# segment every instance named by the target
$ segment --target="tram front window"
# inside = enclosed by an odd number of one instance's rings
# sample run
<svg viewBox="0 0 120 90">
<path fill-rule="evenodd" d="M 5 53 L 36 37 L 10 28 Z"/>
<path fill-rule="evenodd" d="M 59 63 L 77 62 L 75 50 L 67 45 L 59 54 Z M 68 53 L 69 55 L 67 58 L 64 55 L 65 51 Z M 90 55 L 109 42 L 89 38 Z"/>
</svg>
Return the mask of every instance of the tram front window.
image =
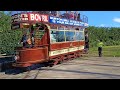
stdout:
<svg viewBox="0 0 120 90">
<path fill-rule="evenodd" d="M 35 30 L 35 38 L 41 40 L 43 36 L 45 33 L 45 31 L 44 26 L 40 26 L 36 28 L 38 29 Z"/>
<path fill-rule="evenodd" d="M 21 42 L 23 45 L 23 47 L 28 48 L 34 47 L 35 43 L 37 41 L 42 39 L 43 35 L 45 34 L 45 30 L 44 25 L 40 24 L 40 25 L 34 27 L 32 24 L 31 28 L 27 29 L 28 30 L 23 30 L 23 35 L 21 41 Z M 36 40 L 36 41 L 35 41 L 35 40 Z"/>
</svg>

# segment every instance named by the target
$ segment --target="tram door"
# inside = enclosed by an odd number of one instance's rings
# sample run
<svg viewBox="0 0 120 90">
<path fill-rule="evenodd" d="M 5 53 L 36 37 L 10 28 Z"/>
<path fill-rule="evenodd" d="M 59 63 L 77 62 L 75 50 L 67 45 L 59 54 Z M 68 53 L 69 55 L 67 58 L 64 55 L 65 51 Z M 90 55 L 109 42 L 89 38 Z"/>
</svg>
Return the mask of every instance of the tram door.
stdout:
<svg viewBox="0 0 120 90">
<path fill-rule="evenodd" d="M 39 56 L 39 59 L 46 61 L 44 60 L 48 60 L 49 55 L 48 57 L 48 54 L 49 50 L 48 52 L 49 48 L 48 50 L 49 46 L 48 34 L 48 30 L 47 32 L 45 24 L 39 23 L 40 24 L 36 24 L 36 27 L 35 25 L 34 30 L 31 30 L 31 34 L 33 34 L 31 36 L 33 37 L 31 37 L 33 41 L 33 47 L 39 49 L 37 50 L 38 54 L 37 56 Z"/>
</svg>

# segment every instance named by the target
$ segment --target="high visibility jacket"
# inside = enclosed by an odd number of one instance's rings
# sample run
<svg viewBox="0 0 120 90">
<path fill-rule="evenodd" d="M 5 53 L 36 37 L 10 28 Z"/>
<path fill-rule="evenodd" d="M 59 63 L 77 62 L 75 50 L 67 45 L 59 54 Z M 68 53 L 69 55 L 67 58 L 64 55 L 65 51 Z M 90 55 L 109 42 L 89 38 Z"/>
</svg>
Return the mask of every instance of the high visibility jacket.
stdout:
<svg viewBox="0 0 120 90">
<path fill-rule="evenodd" d="M 98 45 L 98 47 L 103 47 L 104 43 L 103 45 L 103 42 L 99 42 Z"/>
</svg>

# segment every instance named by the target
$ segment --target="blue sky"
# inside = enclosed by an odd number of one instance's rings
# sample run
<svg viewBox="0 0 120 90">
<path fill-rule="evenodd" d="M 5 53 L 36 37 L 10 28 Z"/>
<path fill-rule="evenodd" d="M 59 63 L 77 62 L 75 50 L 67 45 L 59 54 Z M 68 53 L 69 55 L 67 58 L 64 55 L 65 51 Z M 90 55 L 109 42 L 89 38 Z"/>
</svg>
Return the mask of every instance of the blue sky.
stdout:
<svg viewBox="0 0 120 90">
<path fill-rule="evenodd" d="M 87 17 L 88 15 L 88 21 L 89 19 L 88 23 L 90 26 L 94 26 L 109 27 L 120 27 L 120 11 L 82 11 L 82 14 L 86 15 Z"/>
<path fill-rule="evenodd" d="M 88 22 L 89 26 L 93 26 L 108 27 L 120 27 L 120 11 L 80 11 L 80 13 L 86 15 L 88 18 Z"/>
</svg>

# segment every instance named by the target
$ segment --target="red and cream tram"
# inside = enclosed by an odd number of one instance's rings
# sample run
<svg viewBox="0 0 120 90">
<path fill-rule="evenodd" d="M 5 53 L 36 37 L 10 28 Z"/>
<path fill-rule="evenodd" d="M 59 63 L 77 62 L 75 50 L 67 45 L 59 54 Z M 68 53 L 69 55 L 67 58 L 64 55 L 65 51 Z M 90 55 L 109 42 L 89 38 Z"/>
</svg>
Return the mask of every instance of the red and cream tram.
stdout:
<svg viewBox="0 0 120 90">
<path fill-rule="evenodd" d="M 14 63 L 13 64 L 14 67 L 27 67 L 37 63 L 49 63 L 50 67 L 51 65 L 55 65 L 61 62 L 66 60 L 66 61 L 71 59 L 74 58 L 80 57 L 83 52 L 84 52 L 85 40 L 85 35 L 84 33 L 88 25 L 87 22 L 84 22 L 62 18 L 57 17 L 49 15 L 40 14 L 40 13 L 31 12 L 28 12 L 24 13 L 20 13 L 12 15 L 12 24 L 11 28 L 16 31 L 19 27 L 19 30 L 22 30 L 23 34 L 26 33 L 26 38 L 29 39 L 29 43 L 30 42 L 27 46 L 17 47 L 15 49 L 15 58 L 16 62 Z"/>
</svg>

